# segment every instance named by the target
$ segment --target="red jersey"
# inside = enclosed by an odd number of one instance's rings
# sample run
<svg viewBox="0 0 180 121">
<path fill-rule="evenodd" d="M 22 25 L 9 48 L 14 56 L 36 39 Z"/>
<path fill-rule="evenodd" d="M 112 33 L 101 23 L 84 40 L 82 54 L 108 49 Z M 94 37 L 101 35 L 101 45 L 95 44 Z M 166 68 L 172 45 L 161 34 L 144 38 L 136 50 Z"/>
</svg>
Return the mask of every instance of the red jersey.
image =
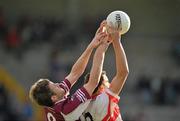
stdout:
<svg viewBox="0 0 180 121">
<path fill-rule="evenodd" d="M 57 102 L 51 107 L 45 107 L 45 113 L 46 121 L 73 121 L 77 120 L 87 107 L 90 102 L 91 97 L 84 87 L 78 89 L 72 96 L 68 97 L 65 96 L 65 97 Z M 59 83 L 59 87 L 65 90 L 66 93 L 68 93 L 71 87 L 71 86 L 70 82 L 66 79 L 65 80 Z"/>
<path fill-rule="evenodd" d="M 122 120 L 119 107 L 118 104 L 120 97 L 112 92 L 111 90 L 107 89 L 104 92 L 94 97 L 87 108 L 80 117 L 80 121 L 122 121 Z"/>
</svg>

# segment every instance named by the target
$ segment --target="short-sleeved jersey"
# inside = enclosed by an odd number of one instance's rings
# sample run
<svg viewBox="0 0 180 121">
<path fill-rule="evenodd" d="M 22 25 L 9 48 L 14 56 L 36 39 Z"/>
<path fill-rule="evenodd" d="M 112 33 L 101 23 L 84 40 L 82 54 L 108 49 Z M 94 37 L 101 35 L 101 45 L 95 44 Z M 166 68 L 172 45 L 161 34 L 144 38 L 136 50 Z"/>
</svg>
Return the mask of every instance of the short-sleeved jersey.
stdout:
<svg viewBox="0 0 180 121">
<path fill-rule="evenodd" d="M 45 107 L 45 113 L 46 121 L 74 121 L 78 119 L 82 113 L 87 107 L 90 102 L 91 98 L 91 97 L 84 87 L 78 89 L 73 95 L 68 97 L 66 96 L 61 100 L 55 103 L 54 106 L 50 107 Z M 68 93 L 71 87 L 71 85 L 69 81 L 65 79 L 65 80 L 60 83 L 59 82 L 59 87 L 63 89 L 64 89 L 65 92 Z"/>
<path fill-rule="evenodd" d="M 107 89 L 105 91 L 92 99 L 89 105 L 83 114 L 81 115 L 80 120 L 81 121 L 122 121 L 122 120 L 119 107 L 118 104 L 120 98 L 119 96 L 114 94 L 111 90 Z"/>
</svg>

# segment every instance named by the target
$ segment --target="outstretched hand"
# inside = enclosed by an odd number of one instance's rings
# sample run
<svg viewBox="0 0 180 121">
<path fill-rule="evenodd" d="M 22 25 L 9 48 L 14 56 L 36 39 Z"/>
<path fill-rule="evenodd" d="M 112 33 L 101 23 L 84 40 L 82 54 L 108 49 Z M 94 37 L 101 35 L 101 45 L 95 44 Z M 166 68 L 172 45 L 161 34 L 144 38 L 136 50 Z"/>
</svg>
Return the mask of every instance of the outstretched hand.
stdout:
<svg viewBox="0 0 180 121">
<path fill-rule="evenodd" d="M 100 26 L 97 30 L 95 35 L 96 35 L 101 32 L 103 32 L 103 28 L 106 27 L 107 23 L 106 20 L 103 20 L 100 25 Z"/>
<path fill-rule="evenodd" d="M 121 36 L 118 30 L 114 29 L 110 27 L 108 27 L 108 30 L 112 32 L 108 32 L 109 34 L 109 38 L 112 42 L 117 41 L 119 41 L 121 38 Z"/>
<path fill-rule="evenodd" d="M 94 48 L 98 47 L 102 42 L 103 38 L 108 35 L 104 32 L 100 32 L 98 33 L 97 33 L 91 42 L 90 45 Z"/>
<path fill-rule="evenodd" d="M 98 47 L 99 45 L 103 43 L 109 45 L 113 40 L 117 38 L 116 35 L 116 30 L 115 33 L 111 34 L 113 33 L 108 33 L 107 31 L 103 31 L 103 29 L 107 27 L 107 23 L 106 20 L 103 20 L 100 25 L 100 26 L 97 30 L 95 36 L 91 42 L 90 45 L 94 48 Z"/>
</svg>

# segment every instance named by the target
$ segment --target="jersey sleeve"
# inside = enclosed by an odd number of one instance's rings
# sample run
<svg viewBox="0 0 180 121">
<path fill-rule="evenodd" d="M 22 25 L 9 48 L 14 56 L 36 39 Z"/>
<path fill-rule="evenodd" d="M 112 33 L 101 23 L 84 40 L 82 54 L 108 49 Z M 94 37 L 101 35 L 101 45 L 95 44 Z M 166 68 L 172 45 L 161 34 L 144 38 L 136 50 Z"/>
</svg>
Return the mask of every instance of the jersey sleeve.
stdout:
<svg viewBox="0 0 180 121">
<path fill-rule="evenodd" d="M 64 80 L 59 83 L 59 87 L 61 87 L 65 92 L 65 94 L 69 93 L 69 92 L 71 88 L 71 83 L 66 79 Z"/>
<path fill-rule="evenodd" d="M 119 101 L 120 98 L 119 95 L 118 95 L 114 93 L 109 89 L 106 89 L 105 91 L 109 96 L 110 94 L 111 98 L 113 98 L 115 100 Z"/>
<path fill-rule="evenodd" d="M 61 110 L 59 110 L 65 119 L 65 120 L 69 121 L 73 121 L 78 119 L 87 107 L 90 102 L 91 97 L 87 91 L 83 86 L 82 88 L 78 89 L 73 95 L 64 100 L 62 106 Z"/>
</svg>

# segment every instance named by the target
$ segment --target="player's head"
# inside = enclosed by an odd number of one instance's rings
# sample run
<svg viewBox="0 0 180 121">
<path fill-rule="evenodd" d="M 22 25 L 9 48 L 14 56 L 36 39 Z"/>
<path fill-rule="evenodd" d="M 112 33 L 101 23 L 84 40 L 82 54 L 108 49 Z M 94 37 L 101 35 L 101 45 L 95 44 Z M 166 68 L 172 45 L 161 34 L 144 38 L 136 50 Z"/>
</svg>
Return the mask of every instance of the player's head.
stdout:
<svg viewBox="0 0 180 121">
<path fill-rule="evenodd" d="M 52 82 L 47 79 L 41 79 L 39 80 L 32 85 L 29 92 L 30 99 L 38 104 L 42 106 L 53 106 L 54 103 L 63 98 L 64 94 L 64 90 L 61 88 L 59 88 L 57 84 Z"/>
<path fill-rule="evenodd" d="M 104 90 L 104 89 L 109 87 L 110 84 L 108 78 L 106 74 L 106 71 L 102 71 L 99 83 L 93 92 L 93 94 L 98 93 L 100 91 Z M 90 73 L 87 73 L 85 76 L 84 83 L 87 83 L 89 81 Z"/>
</svg>

